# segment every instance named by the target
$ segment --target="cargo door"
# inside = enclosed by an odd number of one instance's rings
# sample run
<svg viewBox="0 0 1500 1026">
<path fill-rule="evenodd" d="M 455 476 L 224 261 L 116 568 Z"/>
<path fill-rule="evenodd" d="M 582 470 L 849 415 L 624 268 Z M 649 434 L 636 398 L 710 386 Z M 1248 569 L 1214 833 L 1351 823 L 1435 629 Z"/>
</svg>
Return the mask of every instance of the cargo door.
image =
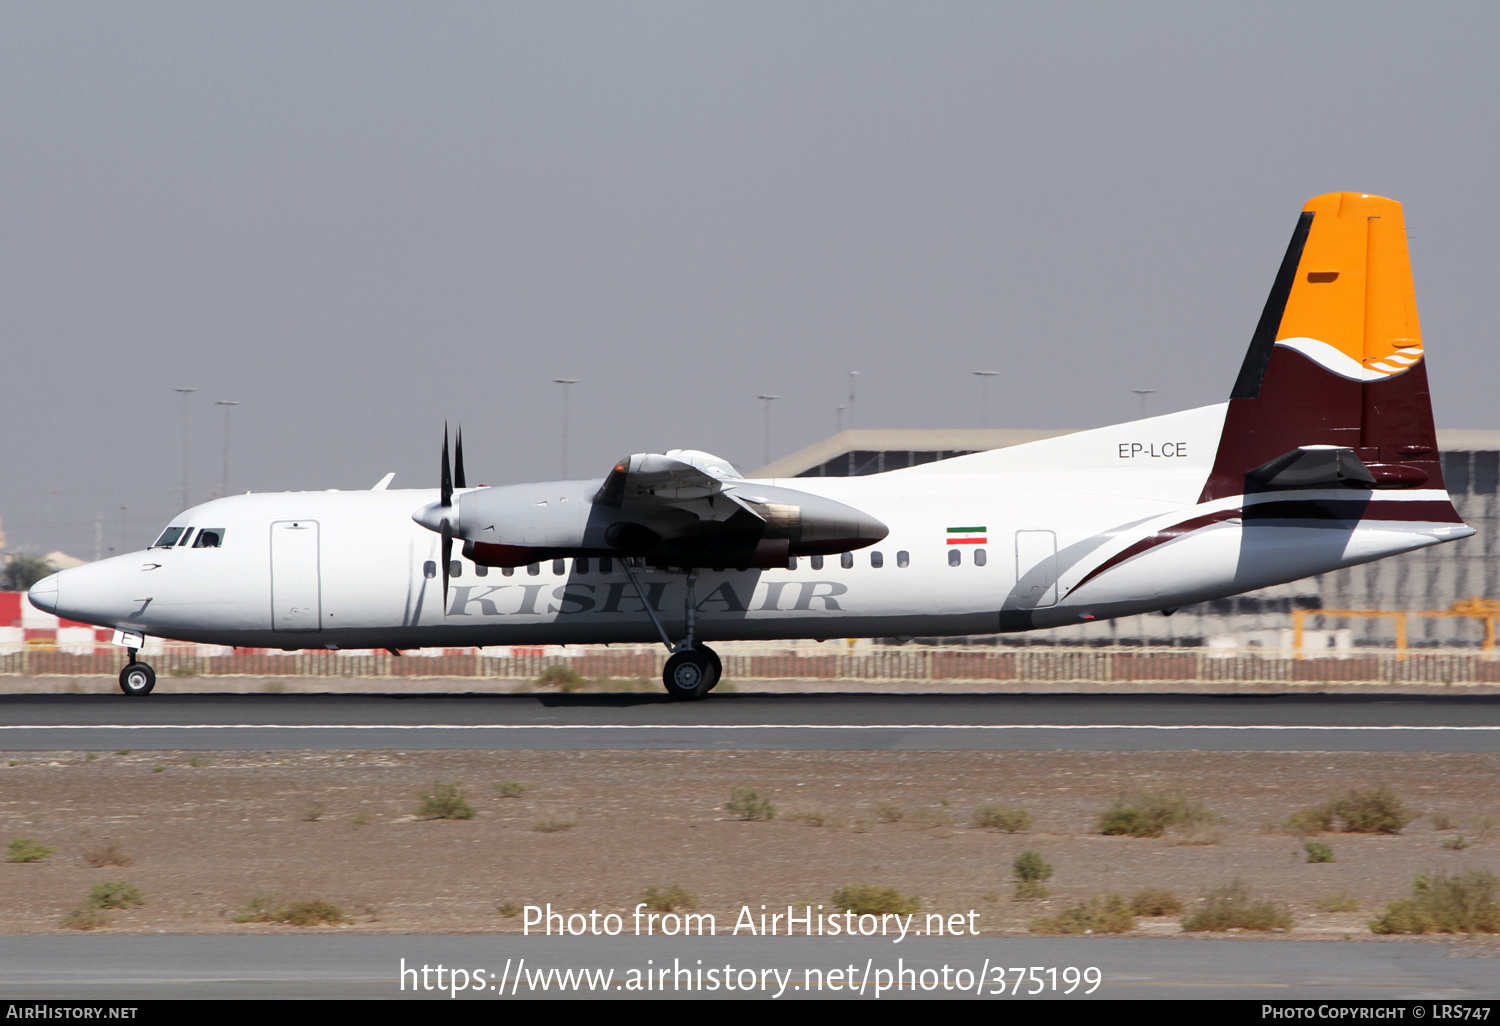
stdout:
<svg viewBox="0 0 1500 1026">
<path fill-rule="evenodd" d="M 1049 530 L 1017 530 L 1015 537 L 1017 594 L 1022 608 L 1040 608 L 1055 605 L 1058 600 L 1056 534 Z"/>
<path fill-rule="evenodd" d="M 311 520 L 277 521 L 271 525 L 271 572 L 272 624 L 275 631 L 298 632 L 318 631 L 321 627 L 321 598 L 319 552 L 319 523 Z"/>
</svg>

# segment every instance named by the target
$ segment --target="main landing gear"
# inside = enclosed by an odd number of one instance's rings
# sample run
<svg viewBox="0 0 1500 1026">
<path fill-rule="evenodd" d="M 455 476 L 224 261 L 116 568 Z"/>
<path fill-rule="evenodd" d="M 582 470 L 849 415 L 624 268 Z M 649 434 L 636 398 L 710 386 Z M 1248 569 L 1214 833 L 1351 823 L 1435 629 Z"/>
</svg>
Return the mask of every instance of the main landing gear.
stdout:
<svg viewBox="0 0 1500 1026">
<path fill-rule="evenodd" d="M 629 561 L 621 559 L 621 566 L 634 588 L 645 610 L 660 634 L 663 644 L 673 653 L 666 663 L 663 672 L 663 682 L 666 690 L 673 699 L 684 701 L 702 698 L 717 685 L 722 674 L 722 661 L 713 650 L 695 641 L 696 611 L 695 584 L 698 570 L 689 570 L 686 575 L 687 591 L 684 609 L 685 638 L 674 645 L 648 600 L 646 593 Z"/>
<path fill-rule="evenodd" d="M 149 665 L 137 660 L 138 649 L 127 649 L 130 661 L 119 675 L 120 686 L 125 695 L 138 696 L 147 695 L 153 690 L 156 678 L 154 669 Z"/>
</svg>

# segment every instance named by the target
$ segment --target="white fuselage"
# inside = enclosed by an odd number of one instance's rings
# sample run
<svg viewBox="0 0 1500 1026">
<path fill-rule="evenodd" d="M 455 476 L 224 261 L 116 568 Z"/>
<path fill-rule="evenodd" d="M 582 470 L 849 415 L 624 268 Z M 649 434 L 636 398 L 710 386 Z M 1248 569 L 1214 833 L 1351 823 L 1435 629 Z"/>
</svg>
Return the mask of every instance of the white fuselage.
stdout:
<svg viewBox="0 0 1500 1026">
<path fill-rule="evenodd" d="M 805 478 L 776 482 L 858 507 L 890 527 L 883 542 L 843 557 L 799 558 L 795 569 L 702 569 L 694 582 L 697 637 L 702 640 L 975 634 L 1074 624 L 1204 601 L 1467 536 L 1473 531 L 1462 524 L 1415 519 L 1245 520 L 1236 511 L 1266 501 L 1445 502 L 1442 490 L 1286 492 L 1198 503 L 1222 430 L 1225 406 L 1217 405 L 867 477 Z M 438 535 L 411 520 L 438 495 L 430 489 L 249 494 L 211 501 L 180 513 L 173 526 L 223 531 L 219 548 L 157 547 L 65 571 L 39 596 L 65 617 L 154 636 L 238 646 L 282 648 L 399 648 L 657 641 L 659 634 L 617 561 L 605 574 L 598 559 L 549 561 L 508 572 L 462 561 L 443 605 Z M 684 633 L 688 580 L 681 571 L 643 569 L 639 578 L 654 609 L 674 640 Z M 587 503 L 597 482 L 557 482 L 558 498 Z"/>
</svg>

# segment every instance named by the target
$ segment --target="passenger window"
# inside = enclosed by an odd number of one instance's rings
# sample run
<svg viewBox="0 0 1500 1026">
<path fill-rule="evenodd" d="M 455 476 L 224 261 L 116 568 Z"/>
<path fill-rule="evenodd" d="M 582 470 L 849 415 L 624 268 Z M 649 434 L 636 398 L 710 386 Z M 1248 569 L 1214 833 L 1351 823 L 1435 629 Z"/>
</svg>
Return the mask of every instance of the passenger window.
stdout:
<svg viewBox="0 0 1500 1026">
<path fill-rule="evenodd" d="M 561 558 L 552 560 L 552 573 L 556 576 L 564 576 L 567 572 L 566 560 Z"/>
<path fill-rule="evenodd" d="M 152 547 L 173 547 L 183 532 L 185 528 L 177 527 L 168 527 Z"/>
<path fill-rule="evenodd" d="M 527 575 L 536 576 L 540 574 L 540 563 L 532 563 L 527 566 Z"/>
<path fill-rule="evenodd" d="M 432 579 L 436 577 L 437 573 L 437 565 L 435 561 L 429 560 L 423 563 L 423 573 L 425 578 Z"/>
<path fill-rule="evenodd" d="M 612 559 L 609 557 L 601 557 L 599 561 L 599 572 L 606 575 L 612 573 Z"/>
<path fill-rule="evenodd" d="M 973 554 L 973 558 L 975 566 L 985 566 L 987 562 L 986 550 L 983 548 L 976 548 Z"/>
<path fill-rule="evenodd" d="M 193 544 L 193 548 L 220 548 L 226 531 L 222 528 L 210 528 L 201 530 Z"/>
<path fill-rule="evenodd" d="M 840 564 L 843 569 L 850 569 L 853 567 L 854 557 L 852 552 L 843 552 L 840 557 Z"/>
<path fill-rule="evenodd" d="M 488 573 L 489 569 L 487 566 L 480 564 L 475 564 L 475 575 L 478 577 L 486 577 Z"/>
<path fill-rule="evenodd" d="M 907 568 L 909 565 L 909 552 L 906 550 L 899 550 L 897 554 L 897 566 L 900 568 Z"/>
<path fill-rule="evenodd" d="M 462 570 L 462 564 L 460 560 L 450 560 L 448 567 L 448 574 L 450 578 L 457 578 L 461 576 Z"/>
<path fill-rule="evenodd" d="M 575 559 L 574 564 L 576 573 L 585 575 L 589 573 L 590 561 L 587 557 L 580 557 Z"/>
<path fill-rule="evenodd" d="M 795 556 L 789 556 L 787 560 L 786 568 L 791 571 L 794 571 L 798 569 L 798 558 Z"/>
<path fill-rule="evenodd" d="M 948 562 L 950 566 L 956 567 L 961 565 L 961 550 L 954 548 L 950 548 L 948 552 Z"/>
<path fill-rule="evenodd" d="M 883 565 L 883 554 L 879 551 L 872 551 L 870 554 L 870 564 L 872 568 L 881 568 Z"/>
<path fill-rule="evenodd" d="M 508 577 L 513 576 L 515 568 L 509 566 L 501 568 L 502 575 Z"/>
</svg>

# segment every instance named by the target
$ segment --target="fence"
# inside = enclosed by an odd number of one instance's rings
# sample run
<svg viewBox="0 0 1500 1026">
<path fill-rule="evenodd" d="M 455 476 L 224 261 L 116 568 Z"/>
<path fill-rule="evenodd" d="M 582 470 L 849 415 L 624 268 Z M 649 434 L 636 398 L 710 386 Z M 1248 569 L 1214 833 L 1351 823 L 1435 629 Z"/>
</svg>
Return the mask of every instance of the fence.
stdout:
<svg viewBox="0 0 1500 1026">
<path fill-rule="evenodd" d="M 722 656 L 726 680 L 976 681 L 1058 683 L 1314 683 L 1318 682 L 1476 684 L 1500 683 L 1500 660 L 1491 652 L 1422 650 L 1361 652 L 1342 657 L 1293 657 L 1291 652 L 1262 653 L 1219 649 L 1113 649 L 1035 648 L 976 651 L 905 646 L 832 653 L 772 649 Z M 623 651 L 578 648 L 554 655 L 535 650 L 501 657 L 477 652 L 434 656 L 349 655 L 322 651 L 214 656 L 168 651 L 149 659 L 159 674 L 350 678 L 453 677 L 535 679 L 551 666 L 567 667 L 585 678 L 658 678 L 668 653 L 663 650 Z M 119 652 L 83 655 L 33 649 L 0 656 L 0 675 L 116 675 L 123 664 Z"/>
</svg>

